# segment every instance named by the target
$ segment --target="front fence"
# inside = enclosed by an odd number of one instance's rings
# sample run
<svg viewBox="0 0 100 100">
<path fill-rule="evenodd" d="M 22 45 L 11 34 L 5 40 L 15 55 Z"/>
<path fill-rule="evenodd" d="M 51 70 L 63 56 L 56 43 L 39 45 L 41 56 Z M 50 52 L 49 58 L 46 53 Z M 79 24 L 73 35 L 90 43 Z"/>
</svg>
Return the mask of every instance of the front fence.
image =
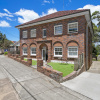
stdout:
<svg viewBox="0 0 100 100">
<path fill-rule="evenodd" d="M 74 70 L 76 71 L 81 68 L 81 67 L 84 63 L 84 53 L 83 53 L 79 55 L 79 57 L 74 60 Z"/>
</svg>

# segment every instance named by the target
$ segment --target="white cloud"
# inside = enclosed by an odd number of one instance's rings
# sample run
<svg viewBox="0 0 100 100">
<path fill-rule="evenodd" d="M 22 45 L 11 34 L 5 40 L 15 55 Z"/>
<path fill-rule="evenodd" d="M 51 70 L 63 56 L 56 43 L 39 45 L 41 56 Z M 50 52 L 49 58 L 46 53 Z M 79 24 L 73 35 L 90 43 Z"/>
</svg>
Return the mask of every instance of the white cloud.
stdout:
<svg viewBox="0 0 100 100">
<path fill-rule="evenodd" d="M 12 19 L 8 17 L 6 17 L 6 19 L 12 21 Z"/>
<path fill-rule="evenodd" d="M 1 18 L 5 16 L 8 17 L 6 16 L 11 17 L 15 17 L 12 15 L 10 15 L 6 13 L 0 13 L 0 16 Z"/>
<path fill-rule="evenodd" d="M 44 0 L 43 3 L 50 3 L 50 1 L 46 0 Z"/>
<path fill-rule="evenodd" d="M 47 13 L 42 12 L 42 16 L 40 17 L 50 14 L 57 12 L 58 11 L 54 8 L 49 8 L 51 9 L 48 9 Z"/>
<path fill-rule="evenodd" d="M 11 27 L 9 23 L 4 20 L 0 21 L 0 27 Z"/>
<path fill-rule="evenodd" d="M 12 14 L 6 9 L 2 9 L 9 14 Z"/>
<path fill-rule="evenodd" d="M 18 16 L 21 16 L 21 17 L 18 17 L 18 21 L 19 23 L 24 23 L 34 19 L 33 20 L 40 17 L 38 14 L 38 13 L 34 12 L 33 10 L 21 9 L 18 12 L 15 13 Z M 21 18 L 22 17 L 22 18 Z"/>
<path fill-rule="evenodd" d="M 80 9 L 90 9 L 91 13 L 91 14 L 96 11 L 99 11 L 100 13 L 100 5 L 96 5 L 98 6 L 87 4 L 89 5 L 86 5 L 82 8 L 77 8 Z M 93 20 L 93 21 L 96 25 L 98 22 L 97 20 Z"/>
</svg>

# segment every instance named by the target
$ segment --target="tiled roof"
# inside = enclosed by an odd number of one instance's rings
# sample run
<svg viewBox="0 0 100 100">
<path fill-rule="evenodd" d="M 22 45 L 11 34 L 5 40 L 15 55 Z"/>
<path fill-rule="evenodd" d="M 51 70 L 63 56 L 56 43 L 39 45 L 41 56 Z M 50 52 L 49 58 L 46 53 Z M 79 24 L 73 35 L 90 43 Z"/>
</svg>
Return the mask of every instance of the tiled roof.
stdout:
<svg viewBox="0 0 100 100">
<path fill-rule="evenodd" d="M 81 10 L 73 10 L 63 11 L 59 11 L 45 16 L 39 18 L 25 23 L 17 26 L 16 27 L 30 24 L 42 21 L 55 18 L 69 15 L 82 12 L 84 11 L 88 11 L 90 9 L 83 9 Z"/>
</svg>

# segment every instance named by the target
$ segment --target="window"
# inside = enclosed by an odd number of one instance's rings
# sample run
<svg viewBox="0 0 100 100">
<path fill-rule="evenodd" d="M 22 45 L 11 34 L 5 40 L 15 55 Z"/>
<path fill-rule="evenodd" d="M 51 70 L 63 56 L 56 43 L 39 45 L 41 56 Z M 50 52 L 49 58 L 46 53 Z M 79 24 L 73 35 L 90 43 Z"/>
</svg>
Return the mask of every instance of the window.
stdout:
<svg viewBox="0 0 100 100">
<path fill-rule="evenodd" d="M 74 22 L 72 23 L 68 23 L 68 33 L 77 33 L 78 31 L 78 22 Z"/>
<path fill-rule="evenodd" d="M 68 47 L 68 57 L 71 58 L 77 58 L 78 56 L 78 47 Z"/>
<path fill-rule="evenodd" d="M 27 47 L 23 47 L 23 55 L 27 55 Z"/>
<path fill-rule="evenodd" d="M 43 38 L 47 37 L 46 36 L 46 29 L 43 29 Z"/>
<path fill-rule="evenodd" d="M 36 29 L 31 29 L 30 34 L 31 37 L 36 37 Z"/>
<path fill-rule="evenodd" d="M 62 25 L 56 25 L 58 26 L 54 26 L 54 34 L 57 35 L 61 35 L 62 33 Z"/>
<path fill-rule="evenodd" d="M 55 47 L 54 50 L 54 56 L 57 57 L 62 57 L 62 47 Z"/>
<path fill-rule="evenodd" d="M 23 31 L 23 38 L 27 38 L 27 31 Z"/>
<path fill-rule="evenodd" d="M 35 57 L 36 53 L 36 47 L 31 47 L 31 55 L 34 55 Z"/>
</svg>

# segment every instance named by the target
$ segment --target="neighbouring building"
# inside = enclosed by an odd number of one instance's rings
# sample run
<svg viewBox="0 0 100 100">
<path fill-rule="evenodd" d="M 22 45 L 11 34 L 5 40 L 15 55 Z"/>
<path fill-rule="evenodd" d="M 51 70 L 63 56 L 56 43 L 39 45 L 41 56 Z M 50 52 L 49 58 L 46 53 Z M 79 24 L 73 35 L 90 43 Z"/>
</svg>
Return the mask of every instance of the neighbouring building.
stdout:
<svg viewBox="0 0 100 100">
<path fill-rule="evenodd" d="M 18 53 L 19 55 L 20 47 L 20 41 L 11 41 L 12 43 L 10 45 L 9 51 L 12 53 Z"/>
<path fill-rule="evenodd" d="M 63 11 L 59 11 L 55 13 L 50 14 L 31 21 L 25 23 L 20 25 L 16 26 L 20 31 L 20 55 L 23 56 L 30 58 L 30 57 L 36 59 L 42 59 L 48 61 L 58 61 L 62 59 L 62 60 L 72 62 L 74 61 L 74 59 L 78 58 L 81 53 L 84 53 L 84 63 L 87 70 L 90 66 L 92 62 L 92 41 L 93 29 L 91 19 L 90 10 L 86 9 L 87 10 L 75 10 Z"/>
</svg>

